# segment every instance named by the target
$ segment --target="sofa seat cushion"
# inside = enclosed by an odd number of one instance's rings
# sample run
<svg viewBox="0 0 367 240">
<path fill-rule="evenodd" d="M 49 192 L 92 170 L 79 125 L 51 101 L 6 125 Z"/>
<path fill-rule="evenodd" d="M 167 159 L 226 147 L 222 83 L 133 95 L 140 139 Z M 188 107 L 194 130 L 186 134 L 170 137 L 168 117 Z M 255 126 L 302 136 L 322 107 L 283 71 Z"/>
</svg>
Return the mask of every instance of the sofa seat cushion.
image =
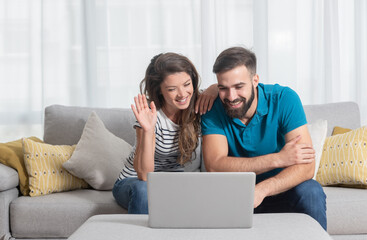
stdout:
<svg viewBox="0 0 367 240">
<path fill-rule="evenodd" d="M 365 189 L 348 188 L 336 187 L 323 187 L 324 191 L 327 197 L 327 230 L 329 234 L 336 235 L 359 234 L 367 234 L 367 190 Z"/>
<path fill-rule="evenodd" d="M 10 223 L 12 236 L 16 238 L 67 238 L 91 216 L 99 214 L 123 214 L 128 212 L 118 205 L 114 199 L 111 191 L 98 191 L 90 189 L 82 189 L 73 191 L 57 193 L 43 196 L 33 197 L 23 196 L 16 199 L 10 204 Z"/>
</svg>

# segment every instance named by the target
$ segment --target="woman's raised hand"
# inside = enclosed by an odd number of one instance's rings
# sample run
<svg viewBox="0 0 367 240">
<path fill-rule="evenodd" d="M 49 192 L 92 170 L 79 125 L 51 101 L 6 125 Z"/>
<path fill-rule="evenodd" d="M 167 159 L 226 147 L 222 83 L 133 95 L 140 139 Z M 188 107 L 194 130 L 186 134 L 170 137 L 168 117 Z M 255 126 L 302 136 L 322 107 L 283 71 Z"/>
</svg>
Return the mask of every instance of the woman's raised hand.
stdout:
<svg viewBox="0 0 367 240">
<path fill-rule="evenodd" d="M 144 131 L 154 131 L 157 119 L 157 114 L 155 105 L 153 101 L 150 104 L 150 108 L 149 108 L 146 97 L 145 95 L 138 94 L 138 96 L 134 97 L 135 105 L 135 107 L 132 103 L 131 107 L 136 118 L 140 125 Z"/>
</svg>

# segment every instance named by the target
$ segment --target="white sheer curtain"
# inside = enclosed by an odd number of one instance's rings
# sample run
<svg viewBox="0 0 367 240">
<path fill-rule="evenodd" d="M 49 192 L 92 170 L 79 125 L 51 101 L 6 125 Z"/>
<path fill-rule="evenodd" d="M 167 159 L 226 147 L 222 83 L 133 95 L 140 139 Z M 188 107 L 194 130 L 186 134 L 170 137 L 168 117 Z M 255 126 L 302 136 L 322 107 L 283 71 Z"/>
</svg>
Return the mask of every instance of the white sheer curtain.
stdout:
<svg viewBox="0 0 367 240">
<path fill-rule="evenodd" d="M 209 13 L 203 13 L 208 17 L 207 23 L 212 24 L 208 29 L 211 41 L 204 42 L 202 47 L 209 49 L 207 54 L 203 56 L 203 60 L 211 66 L 216 55 L 224 49 L 233 45 L 239 45 L 250 47 L 256 54 L 258 58 L 258 72 L 262 83 L 277 83 L 291 87 L 298 92 L 304 104 L 317 104 L 344 101 L 355 101 L 360 105 L 362 125 L 367 124 L 367 65 L 367 1 L 361 0 L 276 0 L 236 1 L 201 1 L 207 4 Z M 207 68 L 203 68 L 202 76 L 209 76 L 211 69 L 208 65 Z M 231 18 L 236 20 L 229 23 Z M 211 46 L 203 46 L 209 43 Z M 252 19 L 247 18 L 252 15 Z"/>
<path fill-rule="evenodd" d="M 152 57 L 161 52 L 174 51 L 188 56 L 200 70 L 201 64 L 200 1 L 159 0 L 0 0 L 0 74 L 2 94 L 0 94 L 0 142 L 31 135 L 35 135 L 42 138 L 43 109 L 47 106 L 53 104 L 100 107 L 130 107 L 134 97 L 139 91 L 139 84 Z"/>
<path fill-rule="evenodd" d="M 366 81 L 367 75 L 366 68 L 367 64 L 366 60 L 367 52 L 366 46 L 367 22 L 367 1 L 330 0 L 318 1 L 319 0 L 303 1 L 284 0 L 280 1 L 267 1 L 263 10 L 268 12 L 267 27 L 267 38 L 263 41 L 255 41 L 255 49 L 268 49 L 262 57 L 266 58 L 267 69 L 260 69 L 268 72 L 266 82 L 278 82 L 292 87 L 297 90 L 305 104 L 309 104 L 342 101 L 357 101 L 360 105 L 362 111 L 364 125 L 367 120 L 366 98 L 364 92 L 367 88 Z M 259 22 L 255 22 L 254 27 L 262 21 L 259 18 Z"/>
<path fill-rule="evenodd" d="M 174 51 L 186 55 L 193 61 L 202 77 L 202 88 L 216 81 L 211 71 L 216 56 L 226 48 L 239 45 L 251 48 L 258 55 L 258 70 L 261 82 L 288 85 L 298 92 L 304 104 L 314 104 L 341 101 L 355 101 L 359 103 L 362 113 L 362 124 L 367 124 L 367 98 L 364 93 L 367 89 L 367 48 L 367 3 L 363 0 L 255 0 L 118 0 L 0 0 L 0 99 L 0 142 L 31 135 L 42 136 L 43 107 L 52 104 L 103 107 L 129 107 L 139 90 L 138 85 L 152 56 L 161 52 Z"/>
</svg>

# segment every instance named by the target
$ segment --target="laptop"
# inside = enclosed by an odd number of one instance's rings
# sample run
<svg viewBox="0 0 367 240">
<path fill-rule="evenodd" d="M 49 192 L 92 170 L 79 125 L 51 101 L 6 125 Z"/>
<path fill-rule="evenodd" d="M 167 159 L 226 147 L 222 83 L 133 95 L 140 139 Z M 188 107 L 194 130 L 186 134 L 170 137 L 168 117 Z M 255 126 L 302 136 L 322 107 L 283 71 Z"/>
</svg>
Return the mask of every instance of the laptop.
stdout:
<svg viewBox="0 0 367 240">
<path fill-rule="evenodd" d="M 252 227 L 253 215 L 255 176 L 254 172 L 189 172 L 149 172 L 147 182 L 149 215 L 148 226 L 154 228 L 248 228 Z"/>
</svg>

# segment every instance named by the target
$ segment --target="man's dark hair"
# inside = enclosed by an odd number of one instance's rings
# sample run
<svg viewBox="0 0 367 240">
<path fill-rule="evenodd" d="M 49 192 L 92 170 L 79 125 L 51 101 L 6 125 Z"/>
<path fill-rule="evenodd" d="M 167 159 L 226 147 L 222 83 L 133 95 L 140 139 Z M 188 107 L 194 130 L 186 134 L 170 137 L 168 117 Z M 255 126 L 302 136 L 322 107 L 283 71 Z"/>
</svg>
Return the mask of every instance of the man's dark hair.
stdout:
<svg viewBox="0 0 367 240">
<path fill-rule="evenodd" d="M 228 71 L 242 65 L 246 66 L 246 67 L 250 73 L 252 75 L 256 74 L 256 58 L 255 54 L 251 51 L 242 47 L 233 47 L 227 49 L 220 53 L 215 62 L 213 67 L 213 71 L 215 74 Z"/>
</svg>

